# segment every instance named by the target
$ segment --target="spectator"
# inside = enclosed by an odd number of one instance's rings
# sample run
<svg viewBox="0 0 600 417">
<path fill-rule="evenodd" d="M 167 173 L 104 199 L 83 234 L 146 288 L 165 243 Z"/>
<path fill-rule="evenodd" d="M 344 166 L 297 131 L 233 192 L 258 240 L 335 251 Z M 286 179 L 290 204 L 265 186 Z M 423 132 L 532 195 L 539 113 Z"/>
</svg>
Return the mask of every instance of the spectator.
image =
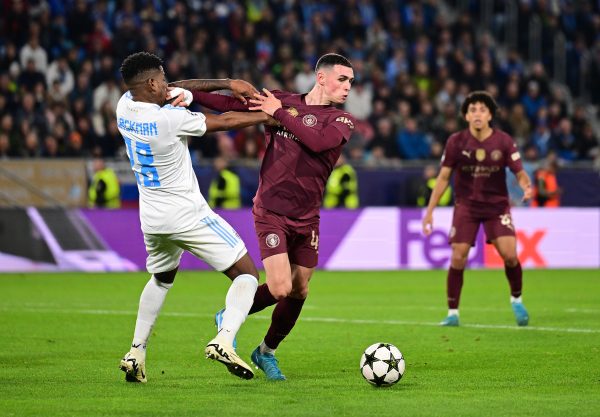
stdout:
<svg viewBox="0 0 600 417">
<path fill-rule="evenodd" d="M 560 121 L 558 129 L 552 139 L 552 148 L 556 151 L 558 158 L 567 161 L 572 161 L 577 159 L 577 145 L 576 140 L 572 132 L 572 124 L 570 120 L 565 118 Z"/>
<path fill-rule="evenodd" d="M 59 91 L 62 97 L 66 97 L 70 94 L 74 87 L 74 77 L 73 73 L 69 67 L 66 57 L 62 55 L 52 62 L 48 68 L 46 75 L 46 85 L 51 86 L 58 81 Z"/>
<path fill-rule="evenodd" d="M 428 159 L 431 153 L 429 144 L 426 136 L 422 131 L 418 130 L 417 124 L 415 118 L 409 118 L 406 123 L 406 127 L 401 130 L 397 138 L 398 147 L 403 158 L 408 159 Z"/>
<path fill-rule="evenodd" d="M 236 209 L 241 207 L 241 190 L 240 177 L 236 174 L 228 167 L 227 159 L 220 157 L 214 159 L 213 165 L 216 176 L 211 182 L 208 194 L 208 201 L 211 208 Z"/>
<path fill-rule="evenodd" d="M 377 121 L 377 124 L 374 137 L 367 146 L 367 150 L 378 155 L 381 154 L 382 158 L 397 159 L 400 155 L 397 143 L 396 142 L 396 134 L 394 130 L 394 126 L 390 119 L 385 116 Z"/>
<path fill-rule="evenodd" d="M 33 35 L 25 45 L 21 48 L 20 53 L 20 63 L 22 68 L 26 68 L 31 60 L 33 63 L 34 70 L 41 73 L 45 73 L 47 69 L 48 63 L 47 53 L 44 48 L 39 44 L 39 36 Z"/>
<path fill-rule="evenodd" d="M 46 86 L 45 79 L 43 73 L 36 69 L 36 65 L 34 59 L 30 58 L 26 62 L 24 69 L 20 74 L 17 80 L 17 82 L 21 89 L 25 92 L 33 92 L 36 85 L 41 84 L 45 87 Z"/>
<path fill-rule="evenodd" d="M 359 207 L 358 182 L 356 171 L 351 165 L 347 163 L 344 155 L 340 154 L 335 166 L 326 184 L 323 203 L 323 207 L 328 208 L 340 208 L 355 209 Z"/>
<path fill-rule="evenodd" d="M 120 207 L 120 187 L 118 179 L 113 169 L 106 167 L 103 159 L 97 158 L 93 160 L 93 172 L 94 172 L 88 192 L 88 204 L 90 207 L 114 209 Z"/>
<path fill-rule="evenodd" d="M 535 173 L 534 182 L 534 197 L 531 205 L 534 207 L 556 207 L 560 206 L 560 198 L 561 190 L 558 184 L 556 173 L 558 165 L 556 157 L 554 154 L 549 154 L 542 168 L 538 169 Z"/>
</svg>

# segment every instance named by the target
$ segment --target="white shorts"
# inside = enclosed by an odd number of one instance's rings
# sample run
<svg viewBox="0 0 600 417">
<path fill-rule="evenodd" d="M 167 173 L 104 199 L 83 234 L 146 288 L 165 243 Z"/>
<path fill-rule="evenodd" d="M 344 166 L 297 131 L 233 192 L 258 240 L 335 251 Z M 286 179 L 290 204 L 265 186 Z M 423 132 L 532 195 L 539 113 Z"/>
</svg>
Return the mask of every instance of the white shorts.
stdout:
<svg viewBox="0 0 600 417">
<path fill-rule="evenodd" d="M 144 234 L 144 239 L 148 256 L 146 262 L 147 271 L 152 274 L 170 271 L 178 267 L 184 250 L 189 252 L 198 258 L 204 261 L 218 271 L 225 271 L 246 254 L 247 250 L 244 243 L 236 231 L 223 219 L 214 212 L 200 220 L 196 228 L 184 232 L 169 234 Z"/>
</svg>

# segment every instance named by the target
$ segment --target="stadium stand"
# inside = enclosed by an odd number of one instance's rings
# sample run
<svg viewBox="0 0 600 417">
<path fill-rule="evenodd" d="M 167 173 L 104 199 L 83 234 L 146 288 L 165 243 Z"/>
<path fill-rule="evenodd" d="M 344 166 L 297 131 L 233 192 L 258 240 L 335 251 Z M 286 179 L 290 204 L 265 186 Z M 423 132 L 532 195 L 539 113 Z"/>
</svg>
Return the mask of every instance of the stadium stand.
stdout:
<svg viewBox="0 0 600 417">
<path fill-rule="evenodd" d="M 125 162 L 124 146 L 116 128 L 115 106 L 124 89 L 117 67 L 125 56 L 139 50 L 147 50 L 164 58 L 168 79 L 241 77 L 260 87 L 307 91 L 310 87 L 310 73 L 319 54 L 336 51 L 348 56 L 355 66 L 356 84 L 345 106 L 361 121 L 347 150 L 349 162 L 364 169 L 403 167 L 415 160 L 439 159 L 449 133 L 463 126 L 457 109 L 468 90 L 488 89 L 503 107 L 496 125 L 513 135 L 522 149 L 535 148 L 538 161 L 555 152 L 562 167 L 600 166 L 598 107 L 600 102 L 600 3 L 554 0 L 506 1 L 432 0 L 267 1 L 85 0 L 2 0 L 0 18 L 0 159 L 101 157 Z M 245 159 L 244 165 L 255 166 L 263 153 L 256 132 L 249 131 L 212 135 L 190 144 L 196 162 L 218 157 Z"/>
</svg>

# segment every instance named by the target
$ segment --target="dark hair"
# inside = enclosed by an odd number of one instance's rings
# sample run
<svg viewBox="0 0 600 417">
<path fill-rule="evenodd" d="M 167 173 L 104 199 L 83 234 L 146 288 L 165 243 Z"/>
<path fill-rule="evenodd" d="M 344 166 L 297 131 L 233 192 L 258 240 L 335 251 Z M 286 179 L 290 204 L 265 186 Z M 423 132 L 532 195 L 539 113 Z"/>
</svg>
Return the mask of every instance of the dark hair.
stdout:
<svg viewBox="0 0 600 417">
<path fill-rule="evenodd" d="M 353 67 L 349 60 L 343 56 L 335 53 L 329 53 L 320 57 L 315 67 L 315 72 L 316 72 L 323 67 L 332 67 L 335 65 L 340 65 L 348 67 L 353 69 Z"/>
<path fill-rule="evenodd" d="M 464 117 L 468 111 L 468 107 L 472 104 L 477 102 L 482 103 L 487 107 L 493 118 L 497 110 L 498 106 L 493 97 L 486 91 L 481 90 L 471 92 L 465 99 L 461 106 L 461 112 Z"/>
<path fill-rule="evenodd" d="M 123 62 L 120 69 L 120 71 L 122 76 L 126 84 L 130 84 L 135 78 L 144 73 L 150 71 L 159 70 L 162 65 L 162 60 L 157 56 L 148 52 L 140 52 L 129 55 Z"/>
</svg>

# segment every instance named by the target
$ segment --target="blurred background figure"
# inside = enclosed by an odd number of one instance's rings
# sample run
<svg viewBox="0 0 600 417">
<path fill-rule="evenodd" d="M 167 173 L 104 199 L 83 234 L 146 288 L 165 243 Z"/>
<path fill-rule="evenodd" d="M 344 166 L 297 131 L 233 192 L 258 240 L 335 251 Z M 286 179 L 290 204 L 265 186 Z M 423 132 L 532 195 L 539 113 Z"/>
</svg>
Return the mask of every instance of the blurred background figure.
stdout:
<svg viewBox="0 0 600 417">
<path fill-rule="evenodd" d="M 422 176 L 417 178 L 417 180 L 412 183 L 410 191 L 412 195 L 410 201 L 414 203 L 419 207 L 426 207 L 436 182 L 438 168 L 434 165 L 430 164 L 424 168 Z M 450 184 L 441 196 L 438 206 L 449 206 L 452 200 L 452 187 Z"/>
<path fill-rule="evenodd" d="M 240 177 L 229 168 L 227 159 L 220 157 L 214 159 L 213 165 L 216 176 L 212 181 L 210 185 L 208 194 L 210 207 L 214 208 L 233 209 L 241 208 L 241 186 Z"/>
<path fill-rule="evenodd" d="M 352 166 L 346 162 L 346 158 L 341 154 L 326 184 L 324 201 L 323 206 L 326 208 L 344 208 L 353 209 L 358 208 L 359 204 L 358 189 L 358 182 L 356 172 Z"/>
<path fill-rule="evenodd" d="M 556 173 L 557 173 L 558 165 L 556 154 L 550 153 L 546 159 L 542 167 L 535 172 L 534 183 L 534 197 L 532 203 L 532 207 L 559 207 L 561 190 L 558 184 Z"/>
<path fill-rule="evenodd" d="M 105 166 L 104 159 L 97 158 L 92 161 L 94 174 L 88 191 L 88 205 L 91 207 L 115 209 L 113 208 L 119 208 L 121 204 L 120 197 L 120 185 L 116 173 L 110 168 Z"/>
</svg>

